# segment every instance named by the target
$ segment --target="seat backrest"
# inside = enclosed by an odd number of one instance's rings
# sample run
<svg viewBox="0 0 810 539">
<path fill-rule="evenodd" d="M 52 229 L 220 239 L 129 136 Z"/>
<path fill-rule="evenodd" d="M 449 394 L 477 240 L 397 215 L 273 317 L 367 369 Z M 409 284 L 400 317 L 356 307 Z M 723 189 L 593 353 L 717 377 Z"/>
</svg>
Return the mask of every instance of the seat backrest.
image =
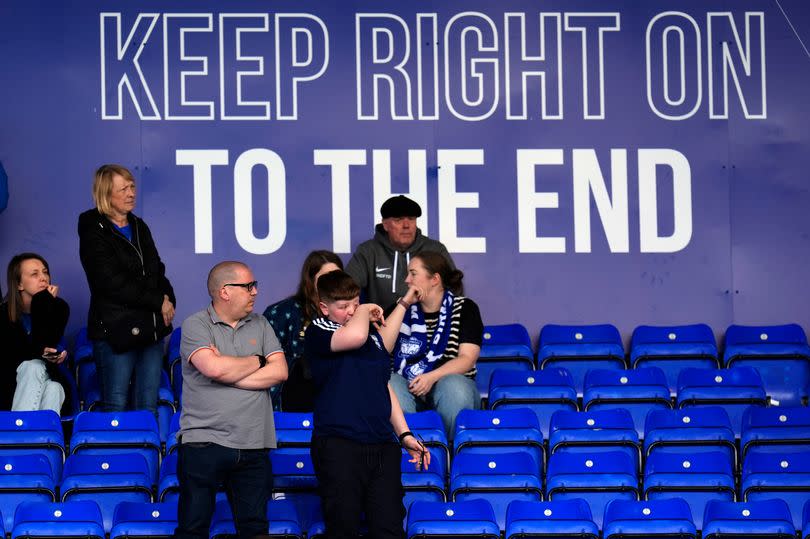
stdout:
<svg viewBox="0 0 810 539">
<path fill-rule="evenodd" d="M 784 324 L 786 325 L 762 326 L 752 326 L 732 325 L 727 328 L 725 335 L 724 363 L 727 365 L 736 358 L 746 356 L 767 356 L 771 357 L 786 356 L 798 356 L 810 358 L 810 347 L 805 333 L 801 326 L 794 324 Z"/>
<path fill-rule="evenodd" d="M 291 491 L 312 491 L 318 486 L 311 457 L 308 449 L 302 448 L 295 453 L 279 452 L 274 451 L 270 452 L 270 458 L 273 474 L 273 489 L 278 492 Z"/>
<path fill-rule="evenodd" d="M 12 530 L 15 511 L 20 503 L 27 501 L 56 502 L 56 482 L 52 475 L 52 469 L 49 461 L 43 454 L 31 453 L 32 454 L 10 455 L 0 454 L 0 523 L 5 529 Z"/>
<path fill-rule="evenodd" d="M 90 500 L 61 503 L 26 502 L 19 505 L 15 513 L 14 526 L 11 535 L 12 539 L 24 537 L 81 537 L 87 539 L 104 539 L 105 533 L 102 522 L 101 511 L 96 503 Z"/>
<path fill-rule="evenodd" d="M 631 484 L 637 486 L 638 482 L 634 462 L 625 452 L 613 451 L 591 455 L 568 453 L 553 453 L 549 459 L 547 474 L 548 481 L 555 477 L 594 476 L 608 480 L 612 483 Z"/>
<path fill-rule="evenodd" d="M 773 407 L 767 408 L 752 406 L 745 410 L 742 417 L 742 428 L 740 446 L 743 457 L 752 449 L 777 452 L 802 447 L 810 440 L 810 408 L 804 406 L 788 407 Z"/>
<path fill-rule="evenodd" d="M 786 502 L 780 499 L 771 499 L 754 502 L 732 502 L 712 500 L 707 503 L 704 515 L 703 528 L 703 539 L 717 539 L 721 537 L 738 536 L 772 535 L 776 537 L 791 538 L 795 536 L 795 530 L 790 511 Z"/>
<path fill-rule="evenodd" d="M 671 357 L 681 356 L 718 358 L 718 351 L 714 334 L 710 327 L 705 324 L 695 324 L 691 325 L 669 326 L 651 326 L 645 325 L 639 326 L 634 330 L 631 338 L 630 357 L 633 366 L 639 358 L 662 356 Z"/>
<path fill-rule="evenodd" d="M 494 344 L 498 345 L 511 344 L 526 345 L 531 351 L 531 342 L 528 331 L 522 324 L 516 323 L 511 324 L 493 325 L 484 325 L 482 345 Z"/>
<path fill-rule="evenodd" d="M 629 536 L 652 537 L 658 536 L 683 538 L 696 536 L 696 530 L 689 505 L 682 498 L 673 498 L 666 500 L 659 500 L 637 501 L 616 499 L 608 502 L 605 508 L 603 524 L 603 535 L 604 539 Z"/>
<path fill-rule="evenodd" d="M 40 452 L 48 458 L 54 479 L 61 477 L 63 463 L 66 451 L 61 421 L 59 415 L 52 410 L 42 410 L 38 411 L 0 411 L 0 454 L 26 454 L 33 451 Z"/>
<path fill-rule="evenodd" d="M 460 432 L 472 429 L 537 429 L 539 432 L 539 421 L 536 415 L 529 408 L 516 408 L 518 409 L 495 410 L 475 410 L 465 409 L 460 411 L 456 419 L 456 428 L 455 433 L 457 438 Z"/>
<path fill-rule="evenodd" d="M 753 399 L 764 401 L 766 397 L 761 378 L 756 369 L 749 367 L 740 367 L 733 369 L 685 369 L 681 371 L 678 381 L 678 403 L 689 400 Z"/>
<path fill-rule="evenodd" d="M 305 447 L 310 445 L 313 429 L 313 413 L 284 412 L 274 412 L 274 422 L 276 431 L 278 447 Z"/>
<path fill-rule="evenodd" d="M 539 341 L 538 358 L 538 364 L 547 357 L 608 356 L 624 358 L 624 350 L 620 334 L 617 328 L 611 324 L 591 325 L 565 325 L 547 324 L 541 329 Z"/>
<path fill-rule="evenodd" d="M 433 535 L 473 536 L 483 539 L 497 539 L 501 535 L 491 504 L 484 499 L 471 499 L 462 501 L 442 503 L 438 502 L 416 501 L 411 504 L 407 520 L 407 537 L 426 537 Z"/>
<path fill-rule="evenodd" d="M 63 474 L 61 490 L 64 497 L 71 488 L 79 488 L 115 485 L 123 487 L 145 485 L 150 488 L 152 484 L 149 467 L 145 458 L 140 453 L 120 454 L 116 453 L 107 455 L 89 454 L 74 454 L 69 456 L 65 463 Z"/>
</svg>

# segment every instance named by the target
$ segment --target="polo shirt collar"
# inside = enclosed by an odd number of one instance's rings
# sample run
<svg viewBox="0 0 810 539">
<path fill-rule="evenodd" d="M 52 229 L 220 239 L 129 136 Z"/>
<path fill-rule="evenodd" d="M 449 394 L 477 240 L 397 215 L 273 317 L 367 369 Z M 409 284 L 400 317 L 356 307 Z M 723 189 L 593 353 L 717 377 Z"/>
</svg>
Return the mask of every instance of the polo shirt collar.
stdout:
<svg viewBox="0 0 810 539">
<path fill-rule="evenodd" d="M 212 303 L 208 305 L 207 310 L 213 324 L 217 324 L 221 323 L 230 327 L 230 325 L 224 322 L 219 316 L 215 310 Z M 234 329 L 238 329 L 239 328 L 246 323 L 250 321 L 251 317 L 250 314 L 244 318 L 240 319 Z"/>
</svg>

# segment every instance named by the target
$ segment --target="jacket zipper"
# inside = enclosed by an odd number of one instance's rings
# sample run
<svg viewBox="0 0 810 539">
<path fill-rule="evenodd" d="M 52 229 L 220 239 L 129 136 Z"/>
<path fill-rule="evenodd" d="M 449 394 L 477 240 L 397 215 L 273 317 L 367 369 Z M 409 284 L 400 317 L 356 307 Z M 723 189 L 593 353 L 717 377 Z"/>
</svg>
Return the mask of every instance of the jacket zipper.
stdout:
<svg viewBox="0 0 810 539">
<path fill-rule="evenodd" d="M 142 275 L 146 277 L 145 266 L 141 250 L 140 240 L 137 223 L 137 217 L 133 217 L 133 232 L 138 246 L 136 247 L 119 232 L 113 229 L 112 232 L 114 237 L 119 237 L 135 250 L 142 267 Z M 156 343 L 157 341 L 157 321 L 155 313 L 152 311 L 153 325 L 153 335 Z"/>
</svg>

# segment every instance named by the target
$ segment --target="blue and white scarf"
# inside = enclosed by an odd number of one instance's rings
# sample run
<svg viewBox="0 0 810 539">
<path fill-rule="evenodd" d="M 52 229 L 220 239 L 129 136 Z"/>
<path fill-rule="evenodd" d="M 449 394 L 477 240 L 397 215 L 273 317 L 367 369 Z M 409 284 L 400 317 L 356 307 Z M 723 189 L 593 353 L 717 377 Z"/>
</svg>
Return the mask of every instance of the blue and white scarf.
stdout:
<svg viewBox="0 0 810 539">
<path fill-rule="evenodd" d="M 433 369 L 445 351 L 449 335 L 449 328 L 454 299 L 453 293 L 448 290 L 443 295 L 437 326 L 429 343 L 427 336 L 427 328 L 421 307 L 418 303 L 411 306 L 403 321 L 395 348 L 394 363 L 398 372 L 409 381 L 420 375 Z"/>
</svg>

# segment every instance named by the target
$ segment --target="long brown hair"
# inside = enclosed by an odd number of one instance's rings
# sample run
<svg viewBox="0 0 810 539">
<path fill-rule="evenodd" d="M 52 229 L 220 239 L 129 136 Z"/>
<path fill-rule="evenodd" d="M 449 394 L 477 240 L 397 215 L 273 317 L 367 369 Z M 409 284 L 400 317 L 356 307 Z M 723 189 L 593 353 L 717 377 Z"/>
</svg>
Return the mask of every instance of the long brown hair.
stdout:
<svg viewBox="0 0 810 539">
<path fill-rule="evenodd" d="M 315 284 L 315 276 L 326 263 L 334 263 L 340 270 L 344 269 L 343 263 L 339 256 L 332 251 L 324 250 L 317 250 L 309 253 L 306 258 L 302 266 L 299 285 L 294 297 L 302 307 L 304 316 L 306 320 L 314 320 L 322 315 L 318 306 L 318 293 Z"/>
<path fill-rule="evenodd" d="M 21 266 L 24 261 L 32 259 L 39 260 L 50 274 L 49 266 L 47 262 L 41 255 L 31 252 L 25 252 L 13 256 L 8 265 L 7 270 L 7 294 L 6 299 L 9 319 L 12 323 L 16 323 L 21 317 L 22 313 L 22 299 L 19 287 L 21 280 Z"/>
<path fill-rule="evenodd" d="M 439 253 L 431 251 L 424 251 L 412 256 L 412 260 L 419 259 L 422 263 L 426 270 L 430 275 L 439 274 L 444 288 L 449 290 L 456 295 L 463 295 L 464 291 L 463 286 L 463 272 L 457 269 L 453 269 L 445 257 Z"/>
</svg>

